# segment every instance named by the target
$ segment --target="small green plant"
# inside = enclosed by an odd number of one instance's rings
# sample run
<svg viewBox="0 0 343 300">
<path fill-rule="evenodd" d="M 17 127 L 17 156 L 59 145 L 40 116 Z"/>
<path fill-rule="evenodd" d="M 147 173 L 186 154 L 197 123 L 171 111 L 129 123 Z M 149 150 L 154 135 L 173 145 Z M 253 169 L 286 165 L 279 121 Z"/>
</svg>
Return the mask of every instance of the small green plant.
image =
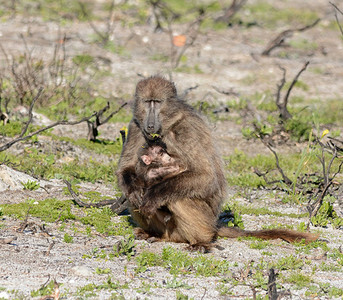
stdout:
<svg viewBox="0 0 343 300">
<path fill-rule="evenodd" d="M 126 256 L 128 259 L 128 260 L 132 259 L 130 258 L 135 255 L 135 249 L 134 251 L 135 245 L 135 239 L 133 235 L 130 235 L 121 240 L 113 247 L 114 249 L 114 253 L 116 257 L 122 256 Z"/>
<path fill-rule="evenodd" d="M 106 274 L 110 274 L 111 272 L 112 271 L 108 268 L 102 269 L 97 267 L 95 271 L 95 273 L 99 275 Z"/>
<path fill-rule="evenodd" d="M 50 295 L 52 294 L 55 288 L 55 284 L 54 280 L 51 280 L 50 282 L 42 286 L 40 289 L 32 291 L 31 293 L 31 297 L 45 296 Z"/>
<path fill-rule="evenodd" d="M 194 299 L 192 296 L 190 299 L 190 297 L 186 295 L 179 291 L 176 291 L 176 300 L 190 300 Z"/>
<path fill-rule="evenodd" d="M 316 216 L 311 217 L 311 223 L 315 226 L 326 227 L 330 222 L 335 228 L 339 228 L 343 226 L 343 218 L 338 217 L 337 213 L 334 211 L 332 203 L 329 200 L 334 201 L 335 199 L 331 197 L 325 197 L 325 199 L 322 204 Z"/>
<path fill-rule="evenodd" d="M 73 243 L 73 237 L 66 233 L 64 235 L 64 242 L 67 243 Z"/>
<path fill-rule="evenodd" d="M 33 191 L 38 189 L 40 188 L 40 184 L 36 181 L 33 181 L 29 180 L 25 183 L 21 182 L 21 183 L 23 186 L 24 190 L 29 190 Z"/>
</svg>

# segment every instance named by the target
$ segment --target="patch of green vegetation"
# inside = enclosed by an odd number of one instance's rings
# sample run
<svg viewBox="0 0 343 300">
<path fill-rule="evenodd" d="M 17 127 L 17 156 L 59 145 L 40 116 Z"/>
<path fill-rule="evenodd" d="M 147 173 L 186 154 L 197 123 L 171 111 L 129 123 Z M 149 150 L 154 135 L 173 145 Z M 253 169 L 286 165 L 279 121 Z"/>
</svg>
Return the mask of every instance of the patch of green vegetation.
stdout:
<svg viewBox="0 0 343 300">
<path fill-rule="evenodd" d="M 330 249 L 325 241 L 318 240 L 310 243 L 306 243 L 303 241 L 302 241 L 298 243 L 294 243 L 294 244 L 296 248 L 296 252 L 299 253 L 306 254 L 310 254 L 313 249 L 321 248 L 323 251 L 324 252 L 328 252 Z"/>
<path fill-rule="evenodd" d="M 55 199 L 45 199 L 47 200 L 38 201 L 37 204 L 31 203 L 34 201 L 27 201 L 23 203 L 13 204 L 4 204 L 0 205 L 3 214 L 13 216 L 22 219 L 26 217 L 27 213 L 31 216 L 41 218 L 43 221 L 53 223 L 51 222 L 71 220 L 80 221 L 82 224 L 92 226 L 100 233 L 110 235 L 133 235 L 132 228 L 127 217 L 122 217 L 118 222 L 113 222 L 110 218 L 114 216 L 114 214 L 109 207 L 97 208 L 78 208 L 73 205 L 73 201 L 69 200 L 60 201 Z"/>
<path fill-rule="evenodd" d="M 98 111 L 106 106 L 109 101 L 110 105 L 110 109 L 108 111 L 108 116 L 112 111 L 116 111 L 120 107 L 120 103 L 115 99 L 109 99 L 102 96 L 93 97 L 85 90 L 75 90 L 75 95 L 72 96 L 78 100 L 67 99 L 64 101 L 54 101 L 54 98 L 50 99 L 50 103 L 53 103 L 47 107 L 45 106 L 37 107 L 37 112 L 42 113 L 50 119 L 55 121 L 67 119 L 67 116 L 72 115 L 81 119 L 83 117 L 92 115 L 94 111 Z M 128 108 L 123 108 L 117 113 L 109 120 L 110 123 L 123 122 L 128 123 L 132 117 L 131 113 Z M 106 112 L 103 116 L 106 117 Z M 102 127 L 99 127 L 100 132 Z M 92 118 L 90 121 L 94 121 Z"/>
<path fill-rule="evenodd" d="M 300 289 L 307 287 L 313 282 L 311 276 L 309 276 L 297 271 L 292 273 L 288 276 L 284 278 L 285 281 L 291 283 L 295 288 Z"/>
<path fill-rule="evenodd" d="M 22 131 L 25 125 L 23 122 L 16 121 L 12 121 L 3 126 L 1 123 L 0 130 L 0 136 L 13 137 L 19 135 Z M 39 129 L 39 127 L 34 125 L 30 124 L 28 128 L 27 133 L 33 132 Z"/>
<path fill-rule="evenodd" d="M 186 295 L 179 291 L 176 291 L 176 300 L 194 300 L 194 298 L 192 297 L 190 297 Z"/>
<path fill-rule="evenodd" d="M 192 273 L 206 277 L 229 273 L 231 263 L 224 260 L 219 260 L 212 257 L 201 255 L 194 257 L 190 256 L 189 253 L 184 252 L 170 247 L 166 247 L 162 249 L 162 254 L 158 254 L 146 251 L 142 252 L 141 254 L 136 257 L 136 261 L 137 265 L 136 272 L 138 273 L 145 272 L 149 267 L 156 266 L 161 266 L 168 269 L 171 274 L 175 275 L 179 274 Z"/>
<path fill-rule="evenodd" d="M 0 161 L 9 161 L 14 164 L 15 164 L 17 169 L 37 177 L 48 179 L 54 178 L 72 180 L 83 180 L 93 182 L 100 180 L 107 182 L 114 182 L 115 180 L 116 161 L 106 164 L 95 161 L 90 158 L 90 160 L 82 163 L 79 162 L 77 158 L 69 162 L 64 163 L 55 161 L 65 156 L 63 152 L 57 153 L 57 155 L 51 154 L 43 154 L 39 149 L 33 148 L 27 148 L 22 155 L 14 155 L 6 151 L 0 152 Z"/>
<path fill-rule="evenodd" d="M 275 267 L 280 270 L 291 270 L 300 269 L 304 266 L 304 262 L 303 259 L 298 258 L 292 255 L 284 257 L 283 257 L 278 260 L 275 264 Z"/>
<path fill-rule="evenodd" d="M 109 235 L 127 235 L 132 234 L 132 228 L 127 219 L 123 218 L 122 217 L 118 223 L 111 222 L 111 218 L 114 214 L 109 207 L 104 207 L 102 208 L 90 208 L 85 211 L 85 216 L 80 217 L 80 220 L 83 224 L 93 226 L 98 232 Z"/>
<path fill-rule="evenodd" d="M 319 283 L 319 291 L 321 292 L 317 293 L 320 295 L 332 297 L 342 297 L 343 295 L 343 289 L 332 286 L 328 283 Z"/>
<path fill-rule="evenodd" d="M 41 218 L 44 222 L 54 222 L 58 220 L 62 221 L 69 220 L 75 220 L 76 216 L 71 212 L 72 201 L 60 201 L 53 198 L 51 199 L 47 199 L 42 201 L 38 201 L 38 204 L 34 204 L 30 201 L 14 204 L 1 204 L 0 206 L 4 215 L 8 215 L 13 216 L 22 220 L 27 214 L 29 212 L 31 216 L 37 217 Z"/>
<path fill-rule="evenodd" d="M 88 54 L 78 54 L 80 55 L 75 55 L 72 60 L 74 64 L 81 68 L 83 70 L 84 70 L 88 67 L 94 63 L 94 57 Z"/>
<path fill-rule="evenodd" d="M 93 151 L 98 154 L 104 154 L 109 156 L 118 155 L 121 153 L 122 147 L 122 141 L 119 137 L 114 141 L 99 139 L 94 142 L 88 140 L 83 138 L 79 139 L 74 139 L 66 137 L 58 137 L 54 135 L 49 135 L 55 140 L 65 141 L 87 150 Z"/>
<path fill-rule="evenodd" d="M 264 249 L 272 244 L 268 241 L 260 240 L 256 240 L 251 243 L 250 242 L 249 248 L 253 249 L 257 249 L 259 250 Z"/>
<path fill-rule="evenodd" d="M 38 189 L 40 188 L 40 184 L 36 181 L 32 180 L 34 181 L 29 180 L 25 183 L 21 182 L 21 183 L 23 186 L 24 190 L 29 190 L 33 191 Z"/>
<path fill-rule="evenodd" d="M 66 233 L 65 232 L 64 237 L 63 239 L 65 243 L 73 243 L 73 237 L 70 235 Z"/>
<path fill-rule="evenodd" d="M 244 9 L 249 12 L 241 16 L 245 22 L 252 22 L 258 20 L 259 24 L 268 28 L 276 28 L 282 25 L 287 24 L 294 24 L 293 27 L 297 25 L 308 25 L 314 22 L 318 17 L 317 13 L 313 11 L 305 9 L 298 9 L 294 7 L 289 7 L 281 9 L 277 8 L 270 4 L 262 0 L 256 2 L 251 4 L 249 3 L 245 5 Z"/>
<path fill-rule="evenodd" d="M 122 256 L 126 256 L 129 261 L 135 254 L 135 249 L 134 251 L 135 245 L 135 239 L 133 235 L 129 235 L 125 237 L 121 240 L 113 247 L 114 249 L 114 255 L 117 257 Z"/>
<path fill-rule="evenodd" d="M 192 66 L 184 65 L 182 65 L 176 68 L 175 69 L 174 71 L 176 72 L 192 74 L 201 74 L 205 73 L 203 72 L 198 64 L 196 64 Z"/>
<path fill-rule="evenodd" d="M 151 60 L 156 61 L 167 62 L 169 61 L 169 57 L 166 55 L 157 53 L 157 54 L 152 55 L 150 58 Z"/>
<path fill-rule="evenodd" d="M 193 287 L 179 280 L 178 281 L 175 275 L 172 280 L 167 280 L 164 286 L 165 288 L 178 289 L 176 288 L 192 289 Z"/>
<path fill-rule="evenodd" d="M 230 206 L 233 211 L 237 212 L 241 215 L 243 214 L 254 215 L 269 215 L 281 217 L 282 216 L 286 216 L 292 218 L 296 218 L 307 217 L 308 213 L 299 214 L 293 213 L 284 213 L 277 211 L 272 211 L 265 207 L 252 207 L 245 205 L 241 205 L 237 202 L 233 202 Z"/>
<path fill-rule="evenodd" d="M 289 41 L 290 46 L 295 49 L 307 51 L 314 51 L 318 49 L 318 44 L 315 42 L 310 41 L 306 39 L 302 38 L 303 39 L 293 39 Z M 308 90 L 308 85 L 307 88 L 306 90 Z"/>
<path fill-rule="evenodd" d="M 87 20 L 86 16 L 79 3 L 79 1 L 75 0 L 67 1 L 69 0 L 61 0 L 57 1 L 51 0 L 36 0 L 34 1 L 25 0 L 16 2 L 15 7 L 17 13 L 30 16 L 37 16 L 42 17 L 44 21 L 53 21 L 57 22 L 62 25 L 70 23 L 74 20 L 85 21 Z M 86 11 L 88 16 L 92 17 L 92 2 L 86 1 L 88 2 L 83 1 L 84 7 Z M 12 13 L 9 9 L 7 13 Z"/>
<path fill-rule="evenodd" d="M 53 294 L 53 292 L 55 288 L 55 283 L 52 279 L 51 281 L 43 286 L 39 289 L 37 290 L 31 291 L 31 297 L 45 296 Z"/>
<path fill-rule="evenodd" d="M 326 196 L 316 215 L 316 216 L 311 217 L 311 222 L 314 226 L 318 226 L 325 227 L 330 223 L 332 224 L 334 228 L 338 228 L 343 227 L 343 218 L 339 217 L 338 216 L 336 212 L 334 211 L 332 203 L 332 202 L 336 201 L 334 200 L 336 199 L 330 196 Z"/>
<path fill-rule="evenodd" d="M 107 268 L 103 269 L 97 267 L 95 271 L 96 274 L 101 275 L 105 274 L 109 274 L 111 273 L 111 269 Z"/>
<path fill-rule="evenodd" d="M 309 88 L 308 84 L 307 84 L 302 81 L 298 79 L 296 83 L 294 84 L 293 88 L 297 88 L 302 90 L 304 91 L 308 91 L 309 89 Z M 292 82 L 286 82 L 283 87 L 282 90 L 287 91 L 289 89 Z"/>
<path fill-rule="evenodd" d="M 78 289 L 77 294 L 79 296 L 91 297 L 95 297 L 96 295 L 95 291 L 106 290 L 112 290 L 116 291 L 120 289 L 127 289 L 129 288 L 128 283 L 122 284 L 118 281 L 117 280 L 113 281 L 111 277 L 107 277 L 109 278 L 104 282 L 102 284 L 98 284 L 92 283 L 85 285 L 85 286 Z"/>
</svg>

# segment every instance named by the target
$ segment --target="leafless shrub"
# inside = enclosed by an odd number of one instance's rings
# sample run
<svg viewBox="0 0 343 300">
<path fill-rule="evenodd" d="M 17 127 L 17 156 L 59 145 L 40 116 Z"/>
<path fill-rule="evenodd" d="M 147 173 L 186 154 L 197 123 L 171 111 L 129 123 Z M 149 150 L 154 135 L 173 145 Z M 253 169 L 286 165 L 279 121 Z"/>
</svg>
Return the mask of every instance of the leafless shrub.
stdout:
<svg viewBox="0 0 343 300">
<path fill-rule="evenodd" d="M 185 31 L 181 34 L 176 35 L 176 30 L 174 29 L 175 21 L 181 16 L 175 12 L 163 1 L 159 0 L 155 1 L 151 0 L 150 3 L 153 8 L 153 12 L 156 20 L 156 24 L 155 31 L 163 30 L 163 31 L 167 31 L 170 39 L 170 58 L 171 68 L 174 69 L 178 67 L 181 59 L 185 52 L 189 48 L 193 45 L 197 38 L 200 30 L 200 27 L 204 20 L 206 15 L 206 8 L 202 7 L 196 8 L 189 11 L 183 15 L 193 14 L 195 10 L 197 14 L 194 20 L 193 20 L 186 25 Z M 162 23 L 166 23 L 167 28 L 164 29 Z"/>
<path fill-rule="evenodd" d="M 110 107 L 110 103 L 108 102 L 106 106 L 102 109 L 97 112 L 95 112 L 95 120 L 91 121 L 91 119 L 87 120 L 88 128 L 88 134 L 87 139 L 90 141 L 96 141 L 96 137 L 98 136 L 98 127 L 106 123 L 116 114 L 125 106 L 127 105 L 127 102 L 126 102 L 120 106 L 117 110 L 110 113 L 105 119 L 101 120 L 103 116 L 103 115 Z"/>
<path fill-rule="evenodd" d="M 67 61 L 65 45 L 66 43 L 66 36 L 60 34 L 55 44 L 53 54 L 50 59 L 44 60 L 41 58 L 38 59 L 33 56 L 33 49 L 29 49 L 24 36 L 22 39 L 25 46 L 25 50 L 23 54 L 18 57 L 8 54 L 4 48 L 0 46 L 5 58 L 6 63 L 4 72 L 1 76 L 1 80 L 6 84 L 6 90 L 2 84 L 1 97 L 6 96 L 6 108 L 9 101 L 17 102 L 21 105 L 29 105 L 36 96 L 39 89 L 45 90 L 40 96 L 37 105 L 47 105 L 54 101 L 54 104 L 64 101 L 68 103 L 73 102 L 76 98 L 75 94 L 77 90 L 80 79 L 78 75 L 78 69 L 67 66 Z"/>
</svg>

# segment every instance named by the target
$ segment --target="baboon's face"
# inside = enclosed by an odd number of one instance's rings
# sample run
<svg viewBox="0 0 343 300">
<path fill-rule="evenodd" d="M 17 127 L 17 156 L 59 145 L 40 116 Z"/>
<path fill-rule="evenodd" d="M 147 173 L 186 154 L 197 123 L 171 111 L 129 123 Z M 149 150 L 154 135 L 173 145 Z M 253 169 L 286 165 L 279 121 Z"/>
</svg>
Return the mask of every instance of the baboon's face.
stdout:
<svg viewBox="0 0 343 300">
<path fill-rule="evenodd" d="M 151 77 L 141 81 L 137 84 L 134 109 L 134 116 L 144 134 L 150 141 L 158 138 L 162 131 L 161 119 L 163 122 L 163 114 L 165 114 L 166 106 L 168 109 L 167 101 L 176 97 L 176 90 L 174 85 L 170 82 L 160 77 Z"/>
</svg>

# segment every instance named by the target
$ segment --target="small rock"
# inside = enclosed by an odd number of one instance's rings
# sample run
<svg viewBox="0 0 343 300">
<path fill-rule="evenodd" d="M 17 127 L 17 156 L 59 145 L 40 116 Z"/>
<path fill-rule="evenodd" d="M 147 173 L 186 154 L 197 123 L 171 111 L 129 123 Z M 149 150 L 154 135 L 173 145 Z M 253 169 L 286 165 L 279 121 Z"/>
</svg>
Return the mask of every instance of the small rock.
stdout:
<svg viewBox="0 0 343 300">
<path fill-rule="evenodd" d="M 76 275 L 81 276 L 88 277 L 93 275 L 93 273 L 92 269 L 86 266 L 76 266 L 71 269 L 71 271 Z"/>
</svg>

